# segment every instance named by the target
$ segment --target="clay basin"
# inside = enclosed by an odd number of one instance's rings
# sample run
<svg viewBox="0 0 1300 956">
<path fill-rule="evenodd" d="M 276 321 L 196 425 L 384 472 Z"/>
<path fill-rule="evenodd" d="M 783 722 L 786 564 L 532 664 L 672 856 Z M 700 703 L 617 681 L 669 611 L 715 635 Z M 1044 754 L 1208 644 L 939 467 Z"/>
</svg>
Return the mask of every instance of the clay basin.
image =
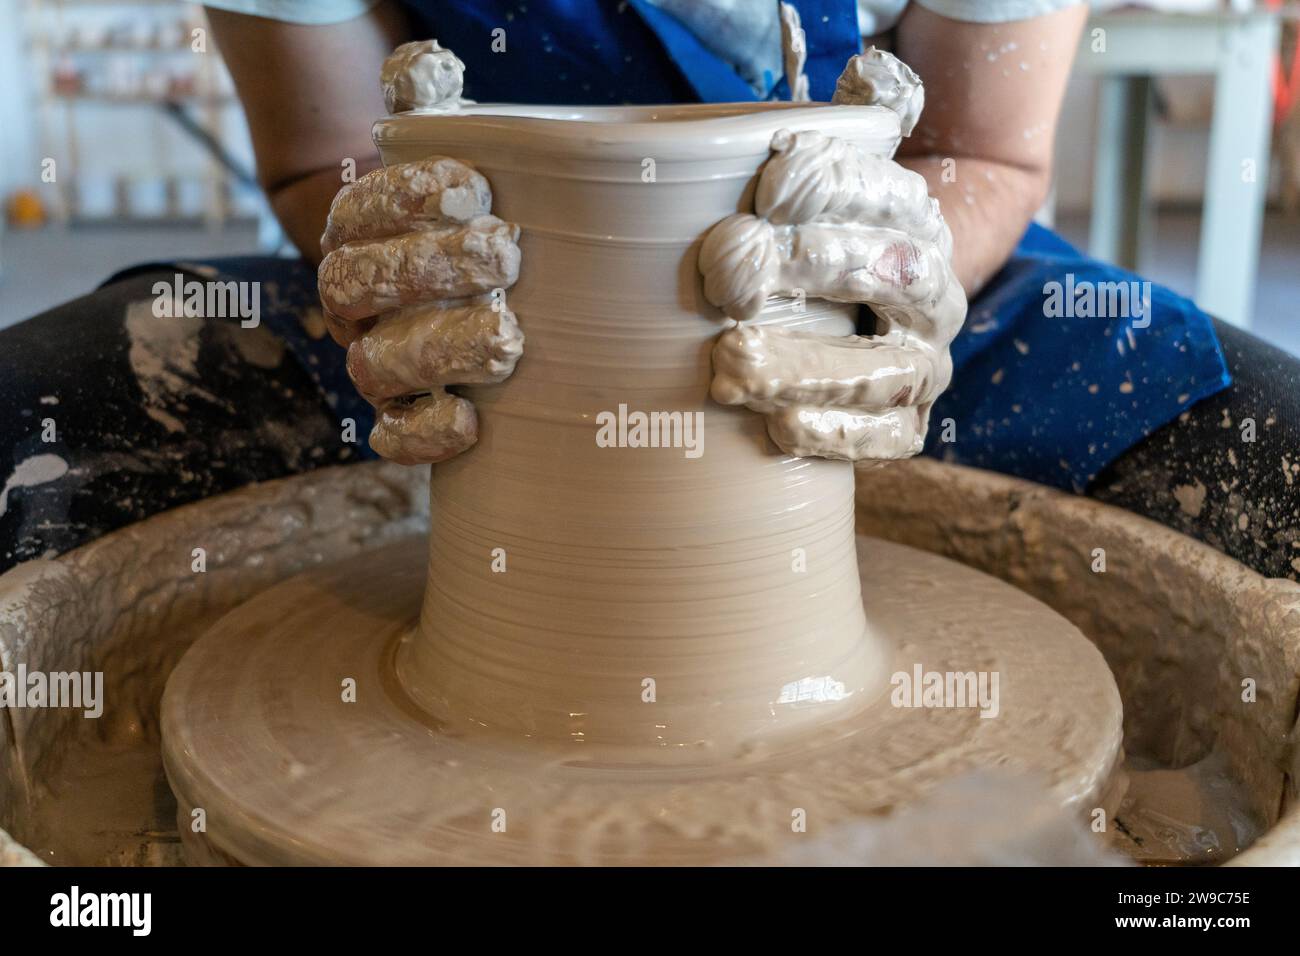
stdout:
<svg viewBox="0 0 1300 956">
<path fill-rule="evenodd" d="M 1254 865 L 1300 865 L 1300 816 L 1296 812 L 1296 761 L 1288 745 L 1295 723 L 1300 650 L 1300 585 L 1264 578 L 1196 541 L 1118 509 L 1006 477 L 923 459 L 857 473 L 858 531 L 944 555 L 1007 581 L 1051 606 L 1081 629 L 1106 656 L 1123 698 L 1130 790 L 1143 796 L 1129 835 L 1163 827 L 1168 841 L 1185 844 L 1184 862 Z M 167 676 L 191 642 L 225 611 L 301 570 L 363 553 L 427 529 L 427 472 L 380 463 L 331 468 L 242 490 L 156 516 L 57 558 L 25 564 L 0 577 L 0 663 L 5 671 L 103 671 L 104 714 L 94 721 L 71 709 L 12 709 L 0 724 L 0 861 L 6 864 L 158 865 L 181 862 L 174 802 L 160 766 L 158 707 Z M 1191 780 L 1213 797 L 1217 834 L 1183 826 Z M 192 572 L 192 548 L 205 547 L 207 571 Z M 1097 548 L 1105 551 L 1105 571 L 1094 571 Z M 1163 862 L 1149 846 L 1146 860 Z"/>
</svg>

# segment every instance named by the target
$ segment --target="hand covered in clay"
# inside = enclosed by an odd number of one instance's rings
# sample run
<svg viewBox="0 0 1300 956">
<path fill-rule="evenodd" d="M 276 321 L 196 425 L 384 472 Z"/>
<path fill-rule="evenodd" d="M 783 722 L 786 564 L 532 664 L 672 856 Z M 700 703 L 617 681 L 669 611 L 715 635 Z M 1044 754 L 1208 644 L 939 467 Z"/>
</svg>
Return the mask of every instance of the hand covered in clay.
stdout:
<svg viewBox="0 0 1300 956">
<path fill-rule="evenodd" d="M 780 131 L 773 137 L 773 153 L 758 179 L 754 214 L 737 214 L 718 223 L 708 234 L 699 256 L 706 297 L 738 323 L 720 336 L 713 350 L 712 398 L 723 404 L 742 404 L 766 416 L 769 436 L 787 454 L 856 460 L 906 458 L 922 450 L 931 404 L 950 382 L 952 370 L 948 347 L 964 320 L 967 299 L 951 268 L 952 237 L 922 177 L 883 156 L 868 155 L 850 142 L 818 133 Z M 837 337 L 751 324 L 771 295 L 800 295 L 869 305 L 882 323 L 874 335 Z M 836 102 L 870 101 L 898 111 L 903 134 L 909 133 L 919 111 L 920 82 L 894 57 L 874 51 L 852 59 L 837 89 Z"/>
<path fill-rule="evenodd" d="M 523 336 L 503 294 L 517 279 L 520 260 L 518 227 L 491 215 L 492 195 L 486 179 L 469 165 L 445 156 L 375 170 L 337 193 L 320 246 L 325 255 L 318 272 L 318 288 L 331 336 L 347 350 L 347 370 L 358 392 L 378 410 L 369 444 L 381 456 L 405 464 L 440 462 L 461 452 L 477 441 L 477 416 L 471 403 L 444 390 L 448 386 L 498 383 L 510 376 L 522 352 Z M 384 86 L 392 105 L 407 105 L 417 95 L 450 96 L 459 92 L 459 71 L 445 67 L 448 52 L 427 41 L 401 47 L 385 66 Z"/>
</svg>

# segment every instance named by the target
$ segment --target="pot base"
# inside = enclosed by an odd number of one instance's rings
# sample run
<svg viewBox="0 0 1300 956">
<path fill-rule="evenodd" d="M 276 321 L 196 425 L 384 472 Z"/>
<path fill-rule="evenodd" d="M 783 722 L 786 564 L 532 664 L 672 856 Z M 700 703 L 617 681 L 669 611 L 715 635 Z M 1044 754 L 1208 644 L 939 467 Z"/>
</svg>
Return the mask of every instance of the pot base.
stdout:
<svg viewBox="0 0 1300 956">
<path fill-rule="evenodd" d="M 1100 806 L 1110 819 L 1118 793 L 1110 783 L 1120 758 L 1121 707 L 1114 681 L 1100 653 L 1077 629 L 1047 606 L 994 578 L 932 554 L 860 535 L 858 546 L 867 623 L 896 647 L 894 684 L 839 722 L 791 739 L 758 742 L 724 753 L 702 742 L 684 751 L 628 750 L 439 725 L 410 702 L 392 672 L 393 651 L 414 629 L 424 585 L 424 541 L 407 541 L 286 580 L 228 613 L 189 650 L 168 681 L 162 715 L 164 765 L 178 801 L 179 829 L 190 861 L 280 865 L 575 864 L 695 863 L 779 859 L 833 826 L 912 805 L 945 781 L 985 769 L 1032 777 L 1046 785 L 1052 806 L 1084 817 Z M 932 685 L 935 676 L 974 674 L 967 688 L 984 692 L 966 701 Z"/>
</svg>

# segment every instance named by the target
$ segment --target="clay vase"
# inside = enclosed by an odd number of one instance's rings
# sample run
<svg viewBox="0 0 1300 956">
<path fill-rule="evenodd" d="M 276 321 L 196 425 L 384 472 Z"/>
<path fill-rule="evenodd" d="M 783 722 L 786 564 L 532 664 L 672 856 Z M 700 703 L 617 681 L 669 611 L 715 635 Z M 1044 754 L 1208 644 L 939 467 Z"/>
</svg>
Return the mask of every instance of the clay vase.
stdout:
<svg viewBox="0 0 1300 956">
<path fill-rule="evenodd" d="M 446 154 L 476 166 L 492 184 L 494 214 L 519 225 L 522 266 L 508 299 L 527 338 L 515 375 L 501 385 L 460 389 L 480 413 L 480 438 L 469 452 L 433 468 L 429 572 L 418 632 L 396 649 L 396 674 L 416 705 L 451 726 L 461 722 L 544 739 L 623 745 L 693 761 L 728 756 L 738 747 L 842 718 L 885 691 L 891 650 L 864 621 L 854 538 L 854 469 L 846 462 L 791 458 L 769 442 L 760 416 L 709 399 L 711 343 L 728 321 L 704 299 L 696 255 L 708 228 L 735 211 L 750 211 L 756 178 L 777 129 L 815 129 L 855 141 L 870 153 L 889 154 L 898 138 L 897 116 L 876 106 L 725 105 L 641 108 L 470 107 L 468 113 L 400 115 L 377 123 L 374 135 L 386 165 Z M 855 306 L 773 299 L 758 321 L 835 334 L 854 332 Z M 677 415 L 653 430 L 671 447 L 637 447 L 636 413 Z M 632 425 L 623 448 L 599 441 L 601 425 L 620 419 Z"/>
</svg>

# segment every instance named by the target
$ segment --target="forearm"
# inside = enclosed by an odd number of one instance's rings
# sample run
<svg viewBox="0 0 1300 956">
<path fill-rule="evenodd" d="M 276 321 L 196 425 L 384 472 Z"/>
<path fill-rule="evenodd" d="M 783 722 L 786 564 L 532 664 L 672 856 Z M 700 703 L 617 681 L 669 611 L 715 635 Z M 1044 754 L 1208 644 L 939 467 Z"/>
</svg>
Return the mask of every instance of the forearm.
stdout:
<svg viewBox="0 0 1300 956">
<path fill-rule="evenodd" d="M 284 231 L 306 259 L 317 264 L 321 258 L 320 241 L 333 199 L 344 184 L 341 166 L 323 168 L 278 186 L 270 185 L 267 192 L 272 208 Z M 356 158 L 355 178 L 359 179 L 362 175 L 380 166 L 380 158 L 376 155 Z"/>
<path fill-rule="evenodd" d="M 208 10 L 208 20 L 229 68 L 246 115 L 257 163 L 259 179 L 281 224 L 303 255 L 316 262 L 320 259 L 319 243 L 332 198 L 344 184 L 344 163 L 355 163 L 356 178 L 379 164 L 369 133 L 372 122 L 386 113 L 381 91 L 374 81 L 388 52 L 408 37 L 405 13 L 395 0 L 384 0 L 359 18 L 331 25 L 303 25 L 217 10 Z"/>
<path fill-rule="evenodd" d="M 992 160 L 969 157 L 908 156 L 899 158 L 900 164 L 923 175 L 928 182 L 930 194 L 939 201 L 942 213 L 952 232 L 954 247 L 953 262 L 954 270 L 968 297 L 973 297 L 1006 261 L 1047 194 L 1051 174 L 1046 169 L 1020 168 Z"/>
<path fill-rule="evenodd" d="M 1084 3 L 1026 20 L 997 24 L 970 23 L 947 19 L 919 5 L 910 4 L 898 30 L 898 55 L 919 74 L 925 85 L 926 104 L 919 126 L 900 148 L 898 162 L 923 174 L 954 235 L 954 268 L 968 295 L 974 295 L 1003 264 L 1047 193 L 1051 178 L 1054 138 L 1070 66 L 1087 13 Z"/>
</svg>

